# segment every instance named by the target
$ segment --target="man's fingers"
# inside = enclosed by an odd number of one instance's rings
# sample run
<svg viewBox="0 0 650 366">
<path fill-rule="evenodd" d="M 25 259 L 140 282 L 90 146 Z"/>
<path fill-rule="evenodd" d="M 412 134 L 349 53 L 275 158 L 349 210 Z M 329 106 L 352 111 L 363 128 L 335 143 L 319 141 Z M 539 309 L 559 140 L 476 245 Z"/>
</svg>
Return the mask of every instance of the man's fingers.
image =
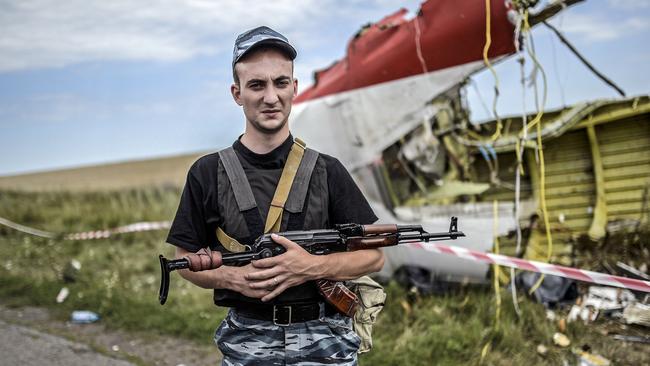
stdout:
<svg viewBox="0 0 650 366">
<path fill-rule="evenodd" d="M 276 266 L 283 263 L 284 259 L 282 253 L 281 255 L 269 258 L 257 260 L 251 262 L 254 267 L 259 268 L 267 268 L 271 267 Z M 287 251 L 293 249 L 298 249 L 304 251 L 304 249 L 294 242 L 284 237 L 280 236 L 276 234 L 271 234 L 272 239 L 277 243 L 284 247 Z"/>
<path fill-rule="evenodd" d="M 272 257 L 268 258 L 257 260 L 251 262 L 254 268 L 268 268 L 273 267 L 277 265 L 281 262 L 281 259 L 276 259 L 279 257 Z"/>
<path fill-rule="evenodd" d="M 271 300 L 280 294 L 285 290 L 289 287 L 288 286 L 287 282 L 282 282 L 281 284 L 268 294 L 261 298 L 262 303 L 263 302 L 267 302 Z"/>
<path fill-rule="evenodd" d="M 274 289 L 280 284 L 284 282 L 284 278 L 280 276 L 275 276 L 267 280 L 257 282 L 253 282 L 249 283 L 249 287 L 253 288 L 254 289 L 269 289 L 269 292 L 270 291 Z"/>
<path fill-rule="evenodd" d="M 245 275 L 245 279 L 251 281 L 261 281 L 272 278 L 278 275 L 280 271 L 281 270 L 277 267 L 272 267 L 274 268 L 266 269 L 262 270 L 248 273 Z"/>
<path fill-rule="evenodd" d="M 272 236 L 270 237 L 274 240 L 273 241 L 281 245 L 287 249 L 293 248 L 295 247 L 299 247 L 299 245 L 292 241 L 282 236 L 281 236 L 274 233 L 270 235 Z"/>
<path fill-rule="evenodd" d="M 260 289 L 258 290 L 253 290 L 252 292 L 248 292 L 243 295 L 250 297 L 262 299 L 261 298 L 267 295 L 272 291 L 268 289 Z"/>
</svg>

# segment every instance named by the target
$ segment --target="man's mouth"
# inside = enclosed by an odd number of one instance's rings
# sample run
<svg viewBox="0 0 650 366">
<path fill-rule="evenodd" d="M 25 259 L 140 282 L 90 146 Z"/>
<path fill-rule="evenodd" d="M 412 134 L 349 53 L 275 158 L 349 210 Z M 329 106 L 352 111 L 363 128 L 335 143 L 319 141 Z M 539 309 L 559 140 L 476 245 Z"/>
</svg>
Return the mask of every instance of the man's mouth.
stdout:
<svg viewBox="0 0 650 366">
<path fill-rule="evenodd" d="M 267 110 L 264 110 L 261 112 L 267 115 L 272 115 L 280 112 L 280 110 L 278 109 L 271 109 Z"/>
</svg>

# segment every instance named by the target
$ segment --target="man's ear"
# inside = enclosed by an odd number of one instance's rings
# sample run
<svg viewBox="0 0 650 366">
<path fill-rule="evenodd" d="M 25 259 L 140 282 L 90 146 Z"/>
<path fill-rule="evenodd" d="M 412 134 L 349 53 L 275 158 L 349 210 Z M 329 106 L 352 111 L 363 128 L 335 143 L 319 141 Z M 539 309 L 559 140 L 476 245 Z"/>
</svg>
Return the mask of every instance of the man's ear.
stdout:
<svg viewBox="0 0 650 366">
<path fill-rule="evenodd" d="M 296 78 L 294 78 L 293 81 L 294 90 L 293 95 L 294 99 L 297 96 L 298 92 L 298 79 Z"/>
<path fill-rule="evenodd" d="M 234 100 L 239 106 L 242 106 L 242 104 L 240 96 L 240 85 L 233 83 L 231 86 L 231 93 Z"/>
</svg>

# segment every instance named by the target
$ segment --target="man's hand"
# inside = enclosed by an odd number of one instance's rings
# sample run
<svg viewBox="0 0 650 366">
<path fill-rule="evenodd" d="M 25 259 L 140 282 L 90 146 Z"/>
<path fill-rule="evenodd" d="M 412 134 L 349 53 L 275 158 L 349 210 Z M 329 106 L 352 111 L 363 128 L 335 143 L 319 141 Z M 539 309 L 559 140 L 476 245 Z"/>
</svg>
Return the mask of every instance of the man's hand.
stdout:
<svg viewBox="0 0 650 366">
<path fill-rule="evenodd" d="M 271 290 L 266 288 L 260 289 L 254 289 L 249 286 L 249 281 L 245 278 L 247 273 L 258 271 L 250 264 L 241 267 L 227 266 L 222 266 L 216 269 L 196 272 L 185 269 L 179 271 L 180 275 L 189 281 L 203 288 L 210 289 L 229 289 L 249 297 L 256 298 L 261 298 L 269 294 Z M 180 259 L 192 253 L 182 248 L 178 247 L 176 250 L 176 258 Z"/>
<path fill-rule="evenodd" d="M 265 290 L 269 292 L 260 299 L 263 301 L 268 301 L 274 298 L 290 287 L 296 286 L 308 281 L 322 278 L 323 270 L 323 256 L 318 256 L 310 254 L 296 243 L 276 234 L 272 234 L 272 239 L 286 249 L 286 252 L 278 256 L 259 260 L 252 262 L 253 267 L 260 270 L 247 273 L 245 277 L 249 282 L 250 290 L 259 291 Z"/>
<path fill-rule="evenodd" d="M 253 298 L 258 298 L 262 299 L 271 293 L 271 289 L 267 288 L 255 288 L 250 286 L 251 282 L 247 280 L 247 276 L 252 273 L 256 273 L 257 269 L 250 264 L 240 267 L 229 267 L 227 284 L 226 287 L 245 296 Z"/>
</svg>

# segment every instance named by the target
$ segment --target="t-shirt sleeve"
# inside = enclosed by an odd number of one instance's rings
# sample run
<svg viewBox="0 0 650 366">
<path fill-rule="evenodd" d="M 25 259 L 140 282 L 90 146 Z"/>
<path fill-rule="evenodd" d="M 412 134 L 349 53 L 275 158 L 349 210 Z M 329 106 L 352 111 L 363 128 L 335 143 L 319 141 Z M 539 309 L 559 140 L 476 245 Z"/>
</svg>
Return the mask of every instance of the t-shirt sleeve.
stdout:
<svg viewBox="0 0 650 366">
<path fill-rule="evenodd" d="M 359 224 L 371 224 L 377 221 L 377 217 L 359 188 L 349 173 L 341 163 L 335 158 L 329 157 L 327 163 L 328 169 L 328 189 L 330 193 L 329 211 L 332 224 L 356 223 Z"/>
<path fill-rule="evenodd" d="M 191 252 L 195 252 L 206 246 L 207 240 L 207 231 L 205 213 L 203 203 L 203 190 L 197 175 L 197 164 L 194 164 L 190 169 L 187 176 L 187 180 L 183 190 L 178 208 L 166 241 L 169 243 L 187 250 Z"/>
</svg>

